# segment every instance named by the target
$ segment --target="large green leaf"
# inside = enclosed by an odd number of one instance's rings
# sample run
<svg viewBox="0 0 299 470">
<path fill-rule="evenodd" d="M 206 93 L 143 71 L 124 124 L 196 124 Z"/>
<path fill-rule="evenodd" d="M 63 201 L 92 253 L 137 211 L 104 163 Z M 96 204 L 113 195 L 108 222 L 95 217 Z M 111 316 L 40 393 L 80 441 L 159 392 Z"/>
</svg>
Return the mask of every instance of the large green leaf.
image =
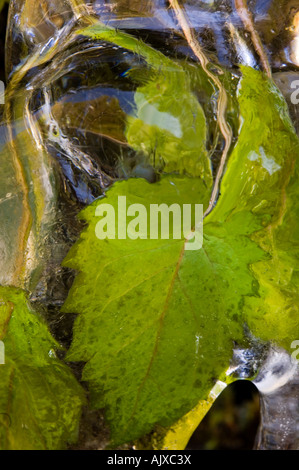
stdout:
<svg viewBox="0 0 299 470">
<path fill-rule="evenodd" d="M 294 164 L 298 151 L 298 140 L 293 130 L 284 100 L 271 82 L 254 69 L 242 68 L 243 76 L 238 98 L 240 107 L 240 130 L 238 142 L 230 157 L 217 206 L 205 220 L 203 249 L 188 252 L 184 240 L 98 240 L 95 235 L 98 219 L 95 215 L 96 208 L 106 200 L 97 201 L 80 215 L 89 223 L 64 264 L 79 271 L 63 311 L 80 312 L 75 326 L 73 343 L 68 355 L 70 361 L 87 361 L 82 378 L 89 382 L 94 406 L 106 408 L 115 443 L 136 439 L 152 429 L 156 423 L 166 427 L 192 408 L 198 401 L 207 397 L 215 382 L 228 367 L 234 343 L 245 343 L 244 324 L 248 324 L 253 333 L 265 340 L 275 340 L 286 347 L 298 328 L 294 314 L 298 301 L 287 311 L 282 308 L 298 296 L 296 268 L 298 249 L 298 220 L 293 212 L 299 207 Z M 107 201 L 115 207 L 119 196 L 127 195 L 127 203 L 160 204 L 208 203 L 200 180 L 172 176 L 151 185 L 142 180 L 132 180 L 116 184 L 107 192 Z M 282 278 L 274 272 L 279 265 L 289 276 Z M 282 299 L 278 308 L 273 299 L 273 292 Z M 291 322 L 285 325 L 286 315 Z"/>
<path fill-rule="evenodd" d="M 45 324 L 37 314 L 32 310 L 24 292 L 10 287 L 0 287 L 0 340 L 5 344 L 5 364 L 0 365 L 0 450 L 23 450 L 60 449 L 65 447 L 67 443 L 75 442 L 77 438 L 79 421 L 84 396 L 82 390 L 76 381 L 69 368 L 56 358 L 55 350 L 58 346 L 49 333 Z"/>
<path fill-rule="evenodd" d="M 260 250 L 254 249 L 254 243 L 234 233 L 232 224 L 228 224 L 226 232 L 219 230 L 212 236 L 206 237 L 204 250 L 184 252 L 184 241 L 110 240 L 103 243 L 96 239 L 95 232 L 98 220 L 94 215 L 98 202 L 85 210 L 82 215 L 89 223 L 88 230 L 82 235 L 83 239 L 71 252 L 66 265 L 80 270 L 64 310 L 82 313 L 75 326 L 75 338 L 68 356 L 69 361 L 88 361 L 82 379 L 91 382 L 94 406 L 107 407 L 114 438 L 118 442 L 135 438 L 151 430 L 154 424 L 168 425 L 188 411 L 203 396 L 213 387 L 215 378 L 219 376 L 228 365 L 234 340 L 242 340 L 242 322 L 238 323 L 239 304 L 243 295 L 253 295 L 252 276 L 246 266 L 260 256 Z M 142 180 L 133 180 L 117 184 L 108 193 L 107 201 L 116 207 L 118 195 L 126 195 L 128 204 L 143 203 L 148 209 L 150 204 L 204 202 L 204 197 L 199 190 L 201 181 L 173 178 L 151 185 Z M 237 279 L 237 291 L 232 289 Z"/>
</svg>

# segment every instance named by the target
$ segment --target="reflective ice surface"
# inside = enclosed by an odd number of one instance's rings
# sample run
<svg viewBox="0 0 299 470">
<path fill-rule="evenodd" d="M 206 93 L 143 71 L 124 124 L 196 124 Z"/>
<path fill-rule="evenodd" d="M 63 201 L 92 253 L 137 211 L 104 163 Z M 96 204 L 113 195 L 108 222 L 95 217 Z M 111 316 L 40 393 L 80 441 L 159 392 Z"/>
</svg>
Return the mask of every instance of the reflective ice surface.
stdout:
<svg viewBox="0 0 299 470">
<path fill-rule="evenodd" d="M 74 275 L 59 265 L 83 228 L 75 216 L 83 207 L 102 195 L 115 180 L 142 176 L 152 183 L 161 168 L 153 156 L 134 151 L 128 144 L 125 134 L 125 121 L 133 106 L 135 86 L 125 72 L 134 69 L 141 75 L 147 73 L 146 64 L 134 54 L 109 42 L 85 39 L 76 32 L 99 17 L 103 23 L 128 32 L 169 56 L 194 62 L 197 58 L 187 43 L 167 2 L 160 0 L 95 1 L 91 2 L 44 0 L 13 1 L 10 11 L 7 45 L 6 70 L 10 83 L 7 95 L 3 124 L 0 130 L 0 160 L 1 174 L 0 197 L 1 220 L 0 255 L 0 284 L 17 285 L 30 291 L 32 300 L 56 314 L 64 301 Z M 229 373 L 242 379 L 257 376 L 254 381 L 261 394 L 262 422 L 256 445 L 260 448 L 298 448 L 298 367 L 285 352 L 255 344 L 252 349 L 235 351 Z M 231 70 L 238 80 L 238 63 L 262 69 L 264 64 L 232 0 L 199 2 L 190 0 L 183 2 L 191 24 L 213 64 Z M 276 82 L 287 99 L 295 127 L 299 129 L 298 106 L 292 102 L 292 82 L 299 79 L 299 20 L 298 5 L 293 1 L 250 1 L 256 32 L 260 36 Z M 205 111 L 210 127 L 209 150 L 214 149 L 214 178 L 219 162 L 217 115 L 215 108 L 203 91 L 198 97 Z M 276 171 L 271 162 L 266 162 L 270 171 Z"/>
</svg>

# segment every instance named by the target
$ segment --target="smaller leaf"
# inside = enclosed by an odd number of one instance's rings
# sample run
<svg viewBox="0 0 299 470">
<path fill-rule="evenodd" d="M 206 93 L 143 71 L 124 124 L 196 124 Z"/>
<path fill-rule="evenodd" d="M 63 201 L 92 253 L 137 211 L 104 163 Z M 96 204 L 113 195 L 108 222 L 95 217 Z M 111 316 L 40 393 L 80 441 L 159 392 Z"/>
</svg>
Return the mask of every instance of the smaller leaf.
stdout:
<svg viewBox="0 0 299 470">
<path fill-rule="evenodd" d="M 7 450 L 41 450 L 62 449 L 69 443 L 75 442 L 77 438 L 81 407 L 84 401 L 84 393 L 69 369 L 61 361 L 56 358 L 55 350 L 58 346 L 42 320 L 32 309 L 23 291 L 10 287 L 0 287 L 0 338 L 5 344 L 5 364 L 0 366 L 0 449 Z"/>
<path fill-rule="evenodd" d="M 134 66 L 125 73 L 138 85 L 135 95 L 136 110 L 134 115 L 128 116 L 126 132 L 127 141 L 135 150 L 145 153 L 153 166 L 166 172 L 179 172 L 193 177 L 200 176 L 205 182 L 207 187 L 211 187 L 212 183 L 211 165 L 206 148 L 207 132 L 206 118 L 193 89 L 191 78 L 200 73 L 200 69 L 196 65 L 192 70 L 192 76 L 182 65 L 134 37 L 99 23 L 90 27 L 80 30 L 78 34 L 91 37 L 95 40 L 104 40 L 130 51 L 145 61 L 146 65 Z"/>
</svg>

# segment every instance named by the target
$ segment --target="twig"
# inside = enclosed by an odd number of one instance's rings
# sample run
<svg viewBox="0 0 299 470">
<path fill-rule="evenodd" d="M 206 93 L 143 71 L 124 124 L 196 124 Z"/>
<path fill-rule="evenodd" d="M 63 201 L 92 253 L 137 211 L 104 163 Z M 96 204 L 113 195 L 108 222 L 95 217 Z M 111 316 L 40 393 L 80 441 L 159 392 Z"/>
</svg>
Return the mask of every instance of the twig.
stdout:
<svg viewBox="0 0 299 470">
<path fill-rule="evenodd" d="M 255 28 L 252 16 L 247 6 L 246 0 L 235 0 L 235 7 L 246 29 L 250 34 L 255 50 L 259 56 L 264 70 L 269 78 L 271 78 L 272 74 L 268 59 L 263 47 L 261 40 Z"/>
<path fill-rule="evenodd" d="M 82 0 L 68 0 L 68 2 L 72 9 L 75 17 L 77 20 L 84 19 L 88 23 L 92 24 L 96 23 L 97 19 L 96 19 L 94 10 L 93 9 L 92 4 L 87 4 Z"/>
<path fill-rule="evenodd" d="M 205 218 L 212 210 L 218 195 L 220 182 L 222 177 L 228 154 L 232 141 L 232 131 L 226 120 L 226 113 L 228 100 L 226 91 L 218 77 L 213 74 L 208 68 L 209 62 L 188 23 L 188 21 L 183 10 L 180 6 L 178 0 L 168 0 L 175 13 L 179 24 L 189 45 L 201 64 L 204 71 L 217 87 L 219 91 L 217 114 L 217 118 L 220 130 L 225 140 L 225 145 L 216 177 L 209 205 L 204 215 Z"/>
</svg>

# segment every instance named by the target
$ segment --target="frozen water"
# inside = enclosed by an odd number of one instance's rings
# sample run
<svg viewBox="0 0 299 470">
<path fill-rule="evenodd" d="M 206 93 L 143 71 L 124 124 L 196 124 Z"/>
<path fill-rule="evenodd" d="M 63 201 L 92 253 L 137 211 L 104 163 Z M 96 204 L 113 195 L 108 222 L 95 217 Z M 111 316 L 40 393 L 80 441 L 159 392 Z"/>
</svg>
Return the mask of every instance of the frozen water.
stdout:
<svg viewBox="0 0 299 470">
<path fill-rule="evenodd" d="M 6 126 L 0 127 L 0 136 L 3 147 L 0 156 L 1 177 L 0 194 L 1 226 L 0 251 L 0 284 L 17 284 L 28 289 L 34 302 L 44 309 L 59 340 L 68 345 L 72 320 L 65 320 L 59 311 L 71 286 L 74 274 L 68 270 L 61 268 L 61 262 L 80 234 L 83 225 L 75 218 L 79 211 L 98 197 L 116 180 L 139 176 L 155 181 L 157 169 L 147 157 L 129 147 L 124 136 L 124 119 L 134 108 L 135 85 L 125 72 L 137 69 L 141 75 L 147 73 L 146 63 L 128 50 L 103 41 L 93 41 L 72 36 L 75 30 L 85 24 L 90 13 L 97 15 L 105 23 L 124 30 L 148 43 L 168 56 L 186 60 L 192 65 L 196 59 L 179 30 L 174 14 L 168 7 L 168 2 L 161 0 L 144 1 L 134 0 L 105 1 L 95 0 L 80 10 L 70 1 L 46 0 L 42 2 L 15 0 L 12 5 L 10 14 L 7 49 L 7 72 L 16 84 L 6 103 Z M 298 366 L 285 351 L 253 342 L 249 349 L 235 348 L 228 375 L 243 379 L 253 379 L 261 394 L 262 420 L 257 442 L 257 448 L 299 448 L 299 417 Z M 220 67 L 230 68 L 237 81 L 239 76 L 238 66 L 240 62 L 259 68 L 260 63 L 250 38 L 234 9 L 231 1 L 196 2 L 190 0 L 182 2 L 209 58 Z M 274 79 L 287 98 L 295 126 L 299 128 L 298 109 L 290 102 L 290 83 L 298 78 L 298 18 L 293 10 L 291 1 L 273 0 L 269 2 L 253 2 L 256 29 L 263 39 L 266 52 L 274 72 Z M 27 245 L 22 247 L 26 268 L 24 278 L 15 277 L 20 259 L 19 238 L 23 221 L 23 192 L 28 193 L 31 217 L 30 234 Z M 203 91 L 198 97 L 203 107 L 212 132 L 209 140 L 210 150 L 215 150 L 214 169 L 219 163 L 219 145 L 215 108 Z M 21 157 L 21 163 L 26 170 L 23 180 L 15 171 L 5 149 L 12 141 Z M 166 127 L 172 124 L 178 136 L 181 130 L 178 125 L 152 109 L 156 119 Z M 269 160 L 264 163 L 270 173 L 278 170 Z M 253 158 L 264 158 L 261 150 L 261 156 L 254 154 Z"/>
</svg>

